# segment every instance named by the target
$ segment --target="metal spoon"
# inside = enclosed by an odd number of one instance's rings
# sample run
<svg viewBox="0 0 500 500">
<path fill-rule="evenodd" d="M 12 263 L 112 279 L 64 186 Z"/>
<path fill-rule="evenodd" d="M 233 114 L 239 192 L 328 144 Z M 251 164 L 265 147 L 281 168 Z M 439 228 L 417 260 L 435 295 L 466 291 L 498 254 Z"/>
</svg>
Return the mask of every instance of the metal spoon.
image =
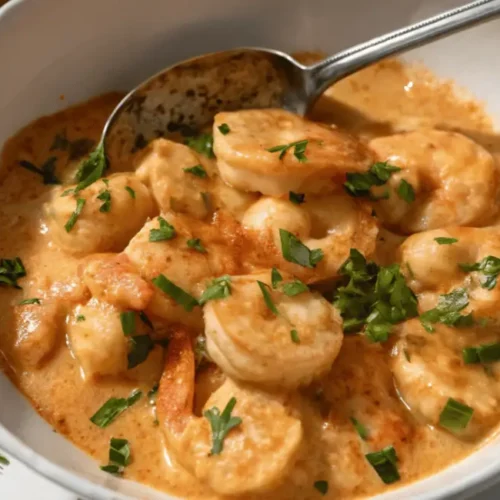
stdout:
<svg viewBox="0 0 500 500">
<path fill-rule="evenodd" d="M 323 91 L 333 83 L 387 56 L 393 55 L 427 43 L 461 30 L 492 19 L 500 14 L 500 0 L 479 0 L 350 48 L 311 66 L 304 66 L 285 53 L 274 50 L 257 48 L 242 48 L 200 56 L 169 67 L 141 84 L 128 94 L 115 109 L 105 125 L 101 141 L 108 152 L 111 141 L 118 140 L 120 151 L 134 151 L 155 137 L 167 137 L 173 134 L 193 135 L 212 120 L 219 111 L 249 108 L 284 108 L 300 115 L 305 115 Z"/>
</svg>

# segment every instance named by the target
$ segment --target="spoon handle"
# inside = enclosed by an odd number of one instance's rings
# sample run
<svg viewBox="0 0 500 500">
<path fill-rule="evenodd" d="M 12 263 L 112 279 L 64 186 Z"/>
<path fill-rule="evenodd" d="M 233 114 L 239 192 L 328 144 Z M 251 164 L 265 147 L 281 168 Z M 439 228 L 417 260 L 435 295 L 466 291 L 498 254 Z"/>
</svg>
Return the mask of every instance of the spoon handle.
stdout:
<svg viewBox="0 0 500 500">
<path fill-rule="evenodd" d="M 308 74 L 307 90 L 311 97 L 319 96 L 331 84 L 348 75 L 385 57 L 403 52 L 489 20 L 500 15 L 500 0 L 478 0 L 473 2 L 445 12 L 414 24 L 362 43 L 328 58 L 307 69 Z"/>
</svg>

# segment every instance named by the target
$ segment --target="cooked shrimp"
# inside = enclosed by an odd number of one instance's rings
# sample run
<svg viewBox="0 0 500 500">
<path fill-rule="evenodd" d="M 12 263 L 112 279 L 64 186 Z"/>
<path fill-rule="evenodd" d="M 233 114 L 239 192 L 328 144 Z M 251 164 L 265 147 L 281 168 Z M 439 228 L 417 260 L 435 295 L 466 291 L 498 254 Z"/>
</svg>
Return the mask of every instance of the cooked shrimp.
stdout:
<svg viewBox="0 0 500 500">
<path fill-rule="evenodd" d="M 402 267 L 408 274 L 410 287 L 420 295 L 421 303 L 425 306 L 426 301 L 433 307 L 438 295 L 448 293 L 452 290 L 461 287 L 466 287 L 472 308 L 476 314 L 498 318 L 498 305 L 500 301 L 500 287 L 496 284 L 492 289 L 484 288 L 484 276 L 480 271 L 466 272 L 461 268 L 459 264 L 470 264 L 480 262 L 483 258 L 491 256 L 500 258 L 500 228 L 472 228 L 450 227 L 442 230 L 428 231 L 410 236 L 400 248 Z M 439 244 L 436 238 L 450 238 L 457 241 L 450 244 Z"/>
<path fill-rule="evenodd" d="M 136 173 L 139 178 L 149 187 L 161 212 L 171 211 L 188 215 L 197 219 L 204 219 L 218 209 L 228 210 L 231 214 L 238 218 L 247 207 L 256 199 L 255 195 L 238 191 L 224 184 L 218 176 L 215 161 L 197 153 L 187 146 L 165 139 L 158 139 L 152 142 Z M 194 171 L 185 170 L 195 167 Z"/>
<path fill-rule="evenodd" d="M 418 320 L 410 320 L 402 326 L 401 336 L 394 348 L 392 366 L 397 388 L 401 397 L 412 413 L 433 425 L 439 425 L 439 418 L 449 398 L 453 399 L 472 408 L 474 412 L 470 423 L 460 434 L 465 437 L 476 436 L 497 423 L 500 410 L 500 371 L 493 364 L 489 373 L 479 364 L 465 364 L 462 358 L 462 348 L 498 341 L 499 336 L 492 331 L 478 328 L 460 329 L 437 325 L 435 334 L 427 333 Z"/>
<path fill-rule="evenodd" d="M 390 195 L 388 199 L 380 200 L 376 208 L 377 214 L 391 228 L 405 234 L 446 227 L 453 225 L 469 225 L 482 226 L 487 225 L 496 212 L 499 193 L 499 179 L 498 170 L 491 154 L 481 146 L 461 134 L 436 130 L 421 130 L 412 132 L 374 139 L 370 143 L 370 147 L 377 154 L 378 158 L 402 169 L 392 175 L 386 186 L 381 186 L 375 190 L 376 194 L 389 188 Z M 409 182 L 415 191 L 415 201 L 408 202 L 397 194 L 398 189 L 402 180 Z"/>
<path fill-rule="evenodd" d="M 271 271 L 264 273 L 231 278 L 231 295 L 225 298 L 208 302 L 204 307 L 205 329 L 208 353 L 215 363 L 229 376 L 241 381 L 262 384 L 266 386 L 294 387 L 305 384 L 327 371 L 337 356 L 342 342 L 341 321 L 334 307 L 318 293 L 307 290 L 295 296 L 288 296 L 281 291 L 270 289 Z M 277 311 L 271 311 L 263 296 L 260 286 L 265 286 Z M 291 276 L 283 275 L 284 280 L 290 280 Z M 258 280 L 265 284 L 259 286 Z"/>
<path fill-rule="evenodd" d="M 318 194 L 326 194 L 337 190 L 344 180 L 347 172 L 365 172 L 372 162 L 372 155 L 362 144 L 349 135 L 339 130 L 310 121 L 281 109 L 266 109 L 264 110 L 245 110 L 219 113 L 215 116 L 214 127 L 214 151 L 217 157 L 217 165 L 221 176 L 224 181 L 235 188 L 274 196 L 287 195 L 291 191 L 299 193 Z M 294 153 L 295 143 L 306 141 L 304 155 Z M 281 151 L 269 152 L 271 147 L 292 145 L 284 155 Z M 229 133 L 224 134 L 218 129 L 223 123 L 229 126 Z"/>
<path fill-rule="evenodd" d="M 93 296 L 99 300 L 125 309 L 142 310 L 146 309 L 153 295 L 153 288 L 151 284 L 141 278 L 125 254 L 96 254 L 86 259 L 80 266 L 80 273 L 83 281 Z"/>
<path fill-rule="evenodd" d="M 63 303 L 59 300 L 48 297 L 40 300 L 40 304 L 34 304 L 18 305 L 14 307 L 14 314 L 17 336 L 15 344 L 15 348 L 22 363 L 25 367 L 34 368 L 40 368 L 50 357 L 55 351 L 60 343 L 62 343 L 63 335 L 64 317 L 65 311 Z"/>
<path fill-rule="evenodd" d="M 348 257 L 351 248 L 356 248 L 366 256 L 374 252 L 378 230 L 378 222 L 371 214 L 371 207 L 368 203 L 356 200 L 344 194 L 338 194 L 317 198 L 306 198 L 304 203 L 298 206 L 287 200 L 263 197 L 248 209 L 241 223 L 246 229 L 259 231 L 254 235 L 257 239 L 273 241 L 276 253 L 280 256 L 278 262 L 279 267 L 290 271 L 308 281 L 316 281 L 332 278 L 338 275 L 339 268 Z M 287 263 L 281 255 L 280 228 L 290 232 L 296 236 L 310 249 L 322 249 L 324 257 L 314 269 L 306 269 L 298 265 Z"/>
<path fill-rule="evenodd" d="M 65 188 L 58 188 L 54 190 L 51 201 L 46 205 L 50 230 L 56 243 L 66 251 L 77 254 L 88 254 L 96 252 L 119 251 L 123 250 L 130 239 L 142 226 L 148 217 L 152 215 L 154 210 L 152 198 L 146 186 L 132 174 L 115 174 L 110 176 L 107 183 L 101 180 L 94 183 L 74 196 L 70 194 L 63 196 Z M 73 227 L 68 229 L 67 224 L 77 206 L 77 199 L 84 199 L 85 203 Z M 97 197 L 107 191 L 110 199 L 108 212 L 101 210 L 105 202 Z M 129 191 L 125 188 L 131 188 L 133 195 Z"/>
<path fill-rule="evenodd" d="M 274 395 L 241 386 L 229 380 L 213 393 L 205 405 L 205 411 L 216 407 L 221 413 L 232 398 L 237 400 L 231 416 L 241 418 L 241 423 L 229 431 L 223 442 L 223 449 L 217 454 L 211 454 L 212 440 L 209 420 L 205 417 L 198 417 L 193 414 L 195 366 L 194 356 L 189 335 L 186 331 L 179 329 L 173 335 L 170 342 L 165 363 L 165 369 L 160 384 L 157 401 L 157 414 L 163 429 L 168 449 L 174 459 L 215 492 L 224 495 L 237 495 L 268 490 L 283 481 L 294 462 L 302 439 L 302 425 L 284 396 Z"/>
<path fill-rule="evenodd" d="M 376 484 L 380 480 L 366 459 L 365 454 L 374 450 L 380 450 L 388 446 L 394 446 L 399 458 L 399 467 L 404 467 L 407 444 L 414 436 L 414 428 L 394 389 L 392 373 L 387 365 L 388 357 L 385 350 L 378 344 L 369 343 L 365 338 L 357 336 L 348 336 L 344 340 L 340 353 L 330 372 L 321 381 L 321 401 L 328 401 L 329 407 L 327 421 L 329 425 L 325 427 L 325 438 L 330 445 L 328 449 L 329 461 L 332 465 L 330 482 L 332 489 L 341 493 L 350 493 L 359 485 L 366 481 Z M 361 438 L 356 431 L 352 419 L 364 428 L 366 435 Z"/>
</svg>

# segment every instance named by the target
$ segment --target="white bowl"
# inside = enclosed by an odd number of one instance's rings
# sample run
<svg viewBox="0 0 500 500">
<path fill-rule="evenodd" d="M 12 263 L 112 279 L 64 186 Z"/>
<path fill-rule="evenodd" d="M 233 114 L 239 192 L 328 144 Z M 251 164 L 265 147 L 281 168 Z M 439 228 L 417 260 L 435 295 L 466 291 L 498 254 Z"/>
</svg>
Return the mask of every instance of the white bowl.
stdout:
<svg viewBox="0 0 500 500">
<path fill-rule="evenodd" d="M 383 0 L 180 0 L 53 0 L 33 1 L 11 0 L 0 12 L 0 144 L 30 120 L 109 90 L 127 90 L 147 77 L 175 61 L 206 52 L 240 46 L 263 46 L 288 51 L 321 49 L 332 53 L 355 43 L 464 2 L 441 0 L 388 2 Z M 87 498 L 104 500 L 130 498 L 167 499 L 171 497 L 131 482 L 117 479 L 99 471 L 98 465 L 50 428 L 37 414 L 5 377 L 0 374 L 0 448 L 49 478 Z M 500 21 L 496 21 L 411 53 L 408 57 L 420 59 L 441 75 L 455 79 L 487 103 L 489 111 L 500 122 L 500 94 L 497 87 L 500 74 Z M 382 500 L 409 498 L 430 499 L 463 498 L 489 486 L 500 478 L 500 437 L 469 457 L 434 476 L 378 497 Z"/>
</svg>

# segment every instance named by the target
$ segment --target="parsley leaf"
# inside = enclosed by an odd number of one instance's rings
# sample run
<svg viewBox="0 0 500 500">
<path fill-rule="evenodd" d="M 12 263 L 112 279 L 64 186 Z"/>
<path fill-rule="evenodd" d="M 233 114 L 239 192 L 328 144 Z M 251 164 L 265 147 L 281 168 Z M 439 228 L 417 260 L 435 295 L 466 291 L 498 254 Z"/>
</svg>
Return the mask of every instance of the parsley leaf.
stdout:
<svg viewBox="0 0 500 500">
<path fill-rule="evenodd" d="M 367 172 L 361 173 L 347 173 L 344 187 L 349 195 L 356 197 L 370 197 L 370 188 L 374 186 L 380 186 L 386 183 L 394 172 L 399 172 L 401 168 L 390 165 L 386 162 L 378 162 L 373 164 Z"/>
<path fill-rule="evenodd" d="M 22 261 L 19 257 L 12 259 L 0 259 L 0 286 L 5 285 L 20 289 L 20 287 L 17 282 L 18 279 L 26 276 L 26 271 Z"/>
<path fill-rule="evenodd" d="M 385 484 L 390 484 L 399 480 L 400 476 L 396 465 L 398 460 L 394 446 L 389 446 L 376 452 L 366 454 L 365 457 L 375 470 Z"/>
<path fill-rule="evenodd" d="M 304 203 L 305 199 L 305 194 L 295 193 L 290 191 L 289 194 L 289 200 L 293 203 L 297 205 Z"/>
<path fill-rule="evenodd" d="M 323 480 L 319 480 L 314 482 L 314 488 L 324 496 L 325 495 L 328 493 L 329 485 L 329 484 L 327 481 Z"/>
<path fill-rule="evenodd" d="M 109 459 L 109 464 L 105 466 L 101 466 L 100 469 L 106 472 L 114 474 L 122 474 L 123 468 L 130 464 L 130 448 L 128 440 L 125 439 L 111 438 L 110 442 Z"/>
<path fill-rule="evenodd" d="M 440 426 L 451 431 L 460 431 L 465 429 L 468 425 L 472 417 L 474 412 L 473 408 L 459 402 L 452 398 L 449 398 L 439 417 L 439 422 Z"/>
<path fill-rule="evenodd" d="M 125 186 L 125 189 L 129 194 L 132 199 L 134 199 L 136 198 L 136 194 L 134 190 L 129 186 Z"/>
<path fill-rule="evenodd" d="M 481 363 L 485 364 L 500 361 L 500 343 L 496 342 L 495 343 L 483 344 L 476 346 L 464 348 L 462 352 L 464 362 L 467 364 Z"/>
<path fill-rule="evenodd" d="M 128 398 L 110 398 L 90 419 L 90 421 L 99 427 L 104 428 L 108 426 L 122 413 L 138 401 L 142 395 L 142 391 L 133 391 Z"/>
<path fill-rule="evenodd" d="M 219 126 L 218 125 L 218 130 L 222 133 L 220 134 L 226 135 L 230 132 L 230 128 L 227 123 L 224 123 Z"/>
<path fill-rule="evenodd" d="M 101 192 L 96 198 L 104 202 L 103 203 L 98 211 L 103 212 L 109 212 L 111 208 L 111 192 L 107 189 L 102 191 Z"/>
<path fill-rule="evenodd" d="M 283 229 L 279 230 L 281 244 L 282 254 L 285 259 L 290 262 L 295 263 L 304 267 L 313 268 L 323 259 L 323 251 L 320 249 L 311 250 L 306 246 L 293 234 Z"/>
<path fill-rule="evenodd" d="M 431 332 L 435 331 L 432 324 L 438 323 L 442 323 L 449 326 L 460 327 L 468 327 L 474 324 L 473 314 L 463 315 L 459 312 L 467 307 L 469 303 L 467 291 L 463 288 L 457 288 L 450 293 L 439 296 L 437 307 L 420 314 L 420 320 L 426 331 Z"/>
<path fill-rule="evenodd" d="M 308 286 L 305 283 L 295 278 L 293 282 L 291 282 L 283 284 L 283 293 L 288 296 L 291 297 L 298 295 L 309 290 Z"/>
<path fill-rule="evenodd" d="M 356 418 L 352 417 L 350 419 L 356 431 L 362 440 L 367 440 L 368 438 L 368 432 L 365 426 L 359 422 Z"/>
<path fill-rule="evenodd" d="M 282 275 L 280 273 L 277 268 L 273 267 L 271 273 L 271 278 L 272 288 L 275 289 L 276 289 L 279 283 L 283 281 Z"/>
<path fill-rule="evenodd" d="M 187 241 L 187 247 L 195 250 L 201 253 L 207 253 L 206 249 L 199 238 L 192 238 L 194 239 L 188 239 Z"/>
<path fill-rule="evenodd" d="M 55 170 L 57 158 L 55 157 L 50 157 L 40 168 L 35 166 L 34 164 L 28 161 L 24 160 L 20 161 L 19 164 L 21 167 L 26 169 L 41 176 L 43 181 L 43 184 L 48 185 L 61 184 L 61 183 L 55 174 Z"/>
<path fill-rule="evenodd" d="M 215 158 L 213 151 L 213 135 L 209 134 L 201 134 L 194 137 L 189 137 L 185 139 L 185 144 L 199 153 L 209 158 Z"/>
<path fill-rule="evenodd" d="M 500 258 L 495 257 L 490 255 L 482 259 L 480 262 L 471 264 L 462 263 L 458 265 L 463 271 L 468 272 L 476 271 L 482 273 L 480 280 L 481 282 L 481 287 L 490 290 L 496 287 L 498 275 L 500 274 Z"/>
<path fill-rule="evenodd" d="M 66 232 L 70 232 L 73 228 L 85 205 L 86 201 L 85 199 L 81 198 L 77 198 L 76 202 L 77 204 L 75 209 L 66 223 L 64 227 L 65 227 Z"/>
<path fill-rule="evenodd" d="M 164 275 L 161 274 L 152 280 L 153 284 L 161 290 L 166 294 L 170 296 L 173 300 L 184 308 L 189 313 L 195 306 L 199 305 L 198 301 L 192 296 L 181 288 L 176 285 L 171 281 L 167 279 Z"/>
<path fill-rule="evenodd" d="M 201 164 L 199 164 L 192 167 L 187 168 L 183 168 L 183 172 L 189 173 L 195 176 L 202 178 L 206 178 L 207 174 L 205 170 Z"/>
<path fill-rule="evenodd" d="M 0 471 L 2 471 L 2 468 L 6 466 L 10 465 L 10 461 L 4 456 L 0 454 Z"/>
<path fill-rule="evenodd" d="M 264 298 L 265 303 L 269 310 L 274 314 L 278 316 L 279 312 L 276 307 L 272 299 L 271 293 L 270 293 L 268 285 L 258 280 L 257 279 L 257 283 L 259 287 Z"/>
<path fill-rule="evenodd" d="M 307 140 L 300 140 L 302 141 L 297 141 L 287 144 L 280 145 L 272 147 L 267 149 L 267 151 L 272 153 L 275 152 L 280 152 L 279 159 L 283 159 L 286 153 L 290 148 L 294 147 L 294 155 L 298 161 L 303 163 L 307 161 L 307 157 L 305 156 L 305 152 L 307 145 L 309 141 Z"/>
<path fill-rule="evenodd" d="M 120 313 L 120 320 L 122 328 L 123 334 L 126 336 L 130 336 L 134 335 L 136 330 L 135 315 L 135 311 L 128 311 Z"/>
<path fill-rule="evenodd" d="M 104 148 L 104 144 L 101 142 L 85 161 L 83 161 L 78 170 L 76 176 L 78 183 L 75 189 L 75 194 L 94 183 L 103 176 L 105 171 L 108 167 L 108 160 Z"/>
<path fill-rule="evenodd" d="M 30 299 L 25 299 L 19 302 L 19 305 L 29 305 L 34 304 L 41 305 L 41 300 L 38 298 L 28 298 Z"/>
<path fill-rule="evenodd" d="M 437 237 L 433 239 L 440 245 L 449 245 L 458 242 L 459 240 L 455 238 L 441 237 Z"/>
<path fill-rule="evenodd" d="M 404 179 L 402 179 L 397 189 L 397 193 L 401 199 L 402 199 L 408 203 L 411 203 L 415 201 L 415 192 L 413 186 Z"/>
<path fill-rule="evenodd" d="M 84 315 L 79 314 L 79 315 L 76 316 L 76 321 L 79 322 L 85 321 L 86 319 Z"/>
<path fill-rule="evenodd" d="M 231 295 L 231 289 L 230 285 L 231 281 L 231 276 L 225 275 L 220 277 L 213 280 L 205 290 L 201 296 L 199 300 L 199 304 L 203 305 L 210 300 L 221 299 L 227 297 Z"/>
<path fill-rule="evenodd" d="M 149 335 L 145 334 L 146 335 L 141 335 L 133 336 L 129 338 L 130 346 L 130 351 L 127 356 L 128 362 L 128 369 L 131 369 L 137 366 L 143 362 L 148 358 L 150 352 L 154 347 L 155 343 L 154 342 Z"/>
<path fill-rule="evenodd" d="M 172 239 L 176 236 L 176 232 L 174 227 L 170 224 L 162 217 L 158 216 L 159 225 L 159 229 L 151 229 L 149 235 L 149 242 L 155 242 L 166 241 Z"/>
<path fill-rule="evenodd" d="M 236 398 L 232 397 L 221 414 L 220 411 L 216 406 L 204 412 L 204 416 L 209 421 L 212 432 L 212 442 L 211 455 L 216 455 L 221 453 L 223 449 L 223 443 L 231 429 L 232 429 L 242 424 L 242 419 L 239 417 L 230 416 L 237 402 Z"/>
<path fill-rule="evenodd" d="M 291 339 L 293 343 L 299 344 L 300 342 L 300 338 L 296 329 L 292 329 L 290 332 Z"/>
</svg>

